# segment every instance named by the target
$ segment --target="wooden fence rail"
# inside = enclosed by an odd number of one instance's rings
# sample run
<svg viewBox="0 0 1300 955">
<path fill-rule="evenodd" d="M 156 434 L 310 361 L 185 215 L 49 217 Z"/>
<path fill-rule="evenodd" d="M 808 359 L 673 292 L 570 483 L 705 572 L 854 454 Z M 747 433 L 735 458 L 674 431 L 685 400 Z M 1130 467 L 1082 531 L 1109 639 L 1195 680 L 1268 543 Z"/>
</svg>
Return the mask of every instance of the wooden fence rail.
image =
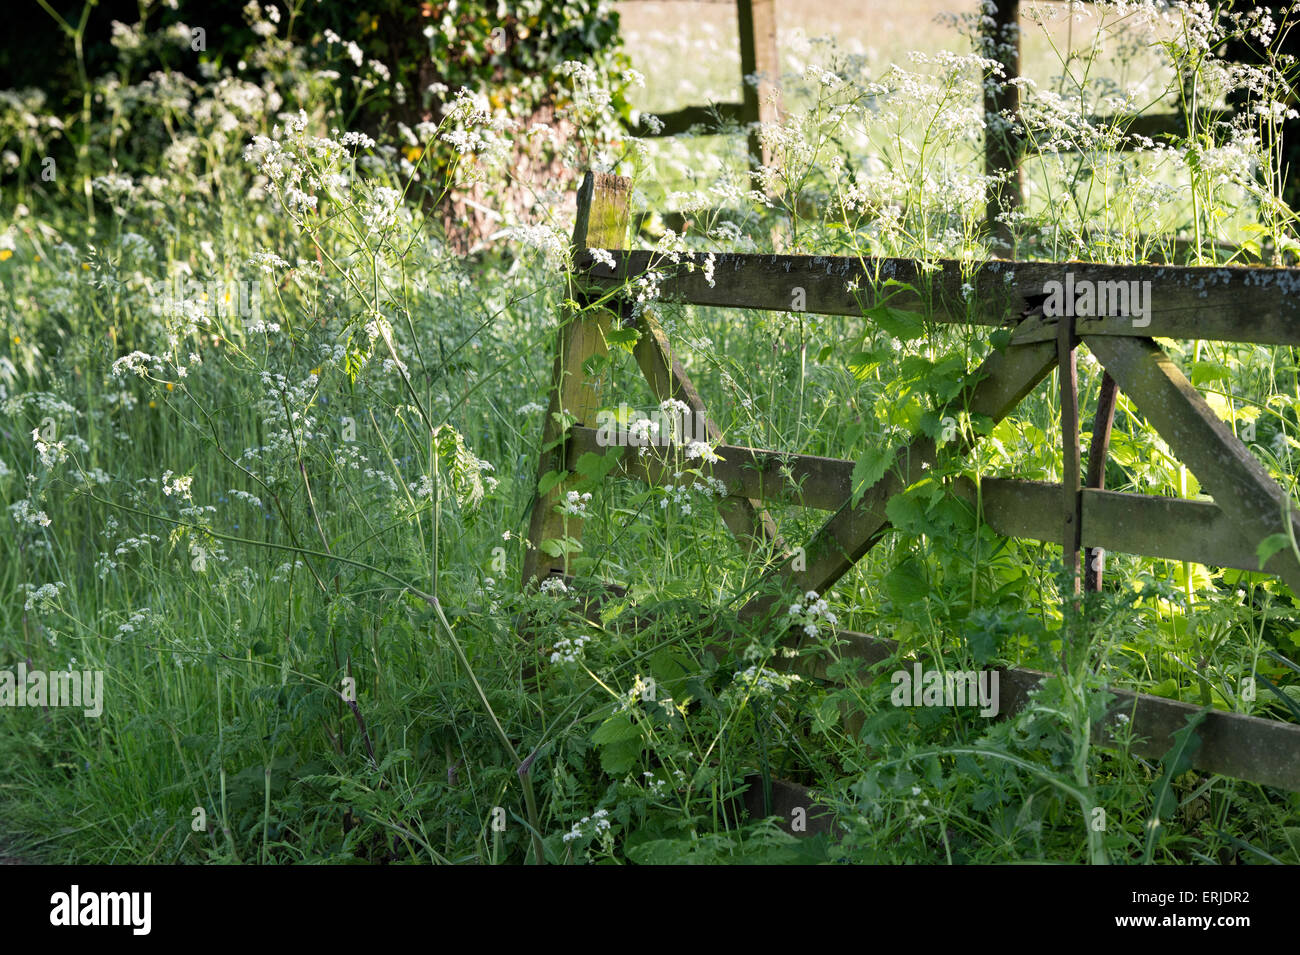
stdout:
<svg viewBox="0 0 1300 955">
<path fill-rule="evenodd" d="M 871 322 L 871 308 L 882 302 L 918 310 L 930 321 L 1012 328 L 1007 344 L 989 353 L 944 412 L 980 414 L 995 422 L 1009 415 L 1054 369 L 1060 369 L 1064 478 L 1059 484 L 1000 477 L 952 481 L 951 492 L 978 507 L 980 518 L 1001 535 L 1060 543 L 1078 588 L 1100 589 L 1101 572 L 1082 573 L 1080 553 L 1085 547 L 1258 571 L 1257 545 L 1272 534 L 1300 535 L 1300 508 L 1215 413 L 1152 338 L 1216 339 L 1265 344 L 1300 344 L 1300 270 L 1097 265 L 1080 263 L 990 262 L 975 267 L 905 260 L 756 254 L 715 256 L 708 281 L 702 255 L 671 262 L 644 251 L 626 251 L 629 181 L 605 174 L 588 174 L 582 186 L 574 241 L 581 295 L 595 307 L 567 313 L 558 336 L 553 386 L 531 519 L 524 584 L 568 572 L 567 548 L 553 542 L 581 540 L 581 521 L 558 507 L 583 454 L 615 455 L 624 476 L 657 483 L 671 476 L 656 455 L 603 446 L 595 419 L 600 402 L 589 359 L 607 353 L 606 337 L 613 328 L 637 327 L 636 360 L 657 398 L 684 400 L 717 448 L 711 474 L 728 488 L 723 518 L 740 545 L 774 562 L 756 596 L 740 610 L 740 619 L 772 624 L 790 592 L 827 591 L 889 531 L 888 501 L 972 450 L 979 436 L 961 432 L 942 445 L 920 432 L 895 450 L 893 465 L 854 502 L 853 461 L 727 445 L 662 330 L 647 311 L 635 321 L 617 293 L 652 270 L 660 272 L 660 294 L 666 300 L 713 306 L 854 316 Z M 1213 503 L 1107 491 L 1101 483 L 1117 393 L 1121 389 L 1213 499 Z M 1300 726 L 1216 711 L 1206 719 L 1199 768 L 1300 791 Z M 1148 283 L 1146 314 L 1095 317 L 1052 314 L 1053 282 Z M 1158 755 L 1193 706 L 1116 689 L 1116 697 L 1131 713 L 1143 752 Z M 1086 467 L 1079 445 L 1077 348 L 1086 346 L 1106 371 Z M 788 549 L 765 505 L 774 501 L 831 512 L 803 547 Z M 1283 548 L 1263 567 L 1300 593 L 1300 564 L 1291 548 Z M 845 653 L 877 657 L 889 643 L 862 634 L 843 634 Z M 1010 684 L 1023 696 L 1043 675 L 1011 669 Z M 562 431 L 556 411 L 566 409 L 573 425 Z"/>
<path fill-rule="evenodd" d="M 682 267 L 670 270 L 664 257 L 651 251 L 615 252 L 613 268 L 581 255 L 578 263 L 595 287 L 613 291 L 653 270 L 666 273 L 659 286 L 662 301 L 743 309 L 860 317 L 866 309 L 885 303 L 902 309 L 924 309 L 932 321 L 989 326 L 1016 326 L 1015 344 L 1057 340 L 1060 319 L 1044 314 L 1048 282 L 1066 283 L 1068 274 L 1077 288 L 1086 282 L 1111 294 L 1120 282 L 1128 292 L 1136 281 L 1150 311 L 1144 317 L 1075 317 L 1075 333 L 1084 336 L 1131 336 L 1229 341 L 1276 345 L 1300 344 L 1300 270 L 1285 268 L 989 261 L 974 267 L 952 259 L 926 264 L 907 259 L 729 253 L 713 256 L 713 286 L 705 275 L 703 254 L 681 255 Z"/>
</svg>

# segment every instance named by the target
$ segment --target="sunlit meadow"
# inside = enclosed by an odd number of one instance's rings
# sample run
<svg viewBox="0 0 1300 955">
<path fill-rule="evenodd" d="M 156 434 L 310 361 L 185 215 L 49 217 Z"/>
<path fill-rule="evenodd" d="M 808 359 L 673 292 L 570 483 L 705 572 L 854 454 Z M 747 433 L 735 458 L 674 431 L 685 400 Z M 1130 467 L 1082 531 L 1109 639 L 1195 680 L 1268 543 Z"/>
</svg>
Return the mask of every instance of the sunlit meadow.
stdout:
<svg viewBox="0 0 1300 955">
<path fill-rule="evenodd" d="M 96 79 L 80 116 L 59 116 L 37 90 L 0 91 L 0 508 L 0 666 L 104 672 L 104 713 L 25 706 L 0 715 L 0 843 L 31 859 L 97 862 L 1083 862 L 1300 861 L 1298 797 L 1237 780 L 1187 772 L 1174 781 L 1177 811 L 1151 826 L 1159 766 L 1089 741 L 1104 684 L 1280 719 L 1300 718 L 1300 601 L 1272 576 L 1116 554 L 1108 556 L 1106 590 L 1073 622 L 1091 636 L 1076 666 L 1060 668 L 1060 547 L 1000 538 L 950 495 L 892 516 L 896 530 L 829 593 L 785 594 L 778 626 L 742 627 L 734 615 L 776 557 L 737 549 L 722 523 L 706 446 L 673 461 L 673 481 L 655 487 L 589 479 L 560 508 L 587 525 L 569 572 L 626 588 L 591 614 L 581 583 L 520 587 L 558 322 L 575 307 L 570 246 L 576 186 L 585 167 L 632 175 L 634 208 L 685 214 L 683 235 L 652 223 L 631 241 L 663 255 L 763 250 L 980 262 L 995 254 L 985 231 L 982 88 L 990 60 L 975 4 L 894 4 L 885 29 L 871 10 L 843 24 L 819 4 L 781 13 L 783 119 L 758 131 L 779 162 L 752 175 L 735 129 L 645 141 L 625 133 L 611 104 L 623 96 L 644 114 L 740 97 L 734 14 L 724 5 L 687 17 L 675 3 L 623 3 L 626 70 L 615 80 L 575 61 L 558 70 L 555 125 L 521 125 L 490 89 L 448 90 L 442 115 L 380 133 L 352 128 L 340 87 L 381 88 L 390 72 L 341 35 L 296 36 L 274 5 L 244 10 L 261 44 L 241 62 L 204 65 L 202 79 L 133 68 L 143 49 L 190 44 L 190 31 L 115 30 L 121 68 Z M 1007 218 L 1022 257 L 1121 262 L 1293 262 L 1295 215 L 1282 201 L 1277 132 L 1292 110 L 1292 63 L 1229 66 L 1210 52 L 1228 35 L 1270 39 L 1290 22 L 1214 15 L 1204 4 L 1026 4 L 1023 73 L 1026 204 Z M 854 459 L 866 484 L 991 347 L 987 328 L 688 307 L 659 301 L 653 277 L 626 291 L 630 309 L 657 318 L 731 444 Z M 1172 355 L 1284 486 L 1295 488 L 1300 376 L 1290 348 L 1165 342 Z M 996 723 L 959 710 L 889 707 L 890 685 L 836 652 L 841 628 L 877 634 L 954 670 L 1021 664 L 1054 674 L 1032 706 Z M 982 442 L 960 473 L 1061 480 L 1058 391 L 1051 380 Z M 1195 499 L 1197 482 L 1121 395 L 1107 487 Z M 741 811 L 743 789 L 766 776 L 811 785 L 840 820 L 837 838 L 799 838 Z M 1185 136 L 1121 151 L 1127 128 L 1096 117 L 1174 107 L 1190 74 L 1199 93 Z M 469 255 L 437 211 L 449 195 L 490 204 L 509 187 L 534 197 L 525 209 L 502 202 Z M 607 407 L 659 408 L 624 346 L 596 370 Z M 778 638 L 788 625 L 817 640 L 838 683 L 823 685 L 785 672 Z M 567 175 L 530 179 L 511 164 L 514 147 L 534 140 L 557 151 Z M 807 539 L 823 518 L 795 507 L 772 508 L 787 541 Z M 1079 373 L 1083 421 L 1090 421 L 1102 374 L 1084 354 Z M 72 143 L 79 163 L 43 176 L 52 143 Z M 1246 698 L 1242 680 L 1258 671 L 1282 688 Z M 1236 96 L 1247 104 L 1224 126 L 1205 117 Z M 716 651 L 714 626 L 735 638 Z"/>
</svg>

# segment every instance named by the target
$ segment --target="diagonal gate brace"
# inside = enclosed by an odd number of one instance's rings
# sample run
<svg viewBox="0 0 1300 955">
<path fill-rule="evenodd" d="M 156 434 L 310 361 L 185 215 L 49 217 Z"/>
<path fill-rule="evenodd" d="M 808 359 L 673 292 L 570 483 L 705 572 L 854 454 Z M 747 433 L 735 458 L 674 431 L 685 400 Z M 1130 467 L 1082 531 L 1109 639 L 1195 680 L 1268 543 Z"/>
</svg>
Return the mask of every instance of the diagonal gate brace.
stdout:
<svg viewBox="0 0 1300 955">
<path fill-rule="evenodd" d="M 765 616 L 780 598 L 780 592 L 792 585 L 800 591 L 824 592 L 849 570 L 881 538 L 890 524 L 885 512 L 887 501 L 923 477 L 925 470 L 935 465 L 937 448 L 933 438 L 919 434 L 896 452 L 893 467 L 875 484 L 866 491 L 856 507 L 847 499 L 806 544 L 803 569 L 795 570 L 795 560 L 789 560 L 767 575 L 764 594 L 751 600 L 739 611 L 742 620 Z M 953 406 L 1000 421 L 1047 376 L 1058 360 L 1055 341 L 1013 346 L 989 354 L 975 374 L 976 382 L 954 401 Z M 961 455 L 969 451 L 972 443 L 967 439 L 957 448 Z"/>
</svg>

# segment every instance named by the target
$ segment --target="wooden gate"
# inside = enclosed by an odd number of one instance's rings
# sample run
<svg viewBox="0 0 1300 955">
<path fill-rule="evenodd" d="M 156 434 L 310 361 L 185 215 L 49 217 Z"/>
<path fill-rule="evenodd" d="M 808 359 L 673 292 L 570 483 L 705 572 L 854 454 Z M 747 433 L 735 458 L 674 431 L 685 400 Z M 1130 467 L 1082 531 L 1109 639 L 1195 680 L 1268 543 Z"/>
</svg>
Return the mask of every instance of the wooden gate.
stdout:
<svg viewBox="0 0 1300 955">
<path fill-rule="evenodd" d="M 978 490 L 984 519 L 999 535 L 1060 543 L 1076 589 L 1101 589 L 1101 575 L 1090 560 L 1085 577 L 1081 550 L 1098 549 L 1257 571 L 1259 542 L 1278 534 L 1289 541 L 1263 565 L 1300 594 L 1300 567 L 1293 542 L 1300 539 L 1300 510 L 1153 339 L 1162 338 L 1300 345 L 1300 270 L 989 261 L 973 270 L 949 259 L 927 268 L 915 260 L 762 254 L 715 255 L 711 280 L 704 275 L 705 255 L 688 256 L 659 283 L 660 301 L 759 310 L 862 316 L 887 279 L 911 286 L 906 301 L 892 285 L 890 304 L 925 308 L 935 321 L 1008 328 L 1009 342 L 988 354 L 948 409 L 1003 420 L 1055 367 L 1060 369 L 1064 478 L 1061 484 L 986 477 Z M 740 546 L 781 554 L 761 595 L 742 607 L 741 619 L 770 619 L 781 592 L 825 592 L 890 530 L 885 506 L 938 463 L 941 450 L 933 437 L 919 433 L 896 449 L 892 467 L 854 503 L 852 490 L 854 462 L 720 444 L 711 474 L 728 488 L 721 515 Z M 722 435 L 653 316 L 617 306 L 570 311 L 561 322 L 524 569 L 524 585 L 568 571 L 562 541 L 581 539 L 581 519 L 560 513 L 577 461 L 584 453 L 608 454 L 594 426 L 600 400 L 588 360 L 606 353 L 610 331 L 633 324 L 639 334 L 634 355 L 656 398 L 683 400 L 716 443 Z M 613 293 L 662 264 L 651 251 L 626 251 L 630 181 L 610 175 L 588 173 L 581 187 L 574 241 L 579 299 L 615 302 Z M 1200 727 L 1195 767 L 1300 792 L 1300 726 L 1212 709 Z M 1102 482 L 1118 388 L 1124 392 L 1211 496 L 1214 503 L 1106 491 Z M 1116 691 L 1112 712 L 1131 716 L 1138 754 L 1159 757 L 1198 707 L 1144 694 Z M 1132 317 L 1054 317 L 1047 290 L 1054 281 L 1080 288 L 1085 280 L 1109 291 L 1149 282 L 1148 308 L 1140 321 Z M 1086 471 L 1080 449 L 1076 359 L 1082 342 L 1106 370 Z M 779 501 L 829 511 L 829 518 L 803 547 L 790 549 L 762 502 Z M 1019 708 L 1044 674 L 1022 669 L 1002 670 L 1003 713 Z M 893 641 L 842 631 L 842 653 L 878 662 L 895 652 Z M 619 464 L 627 477 L 658 481 L 658 465 L 627 447 Z M 961 433 L 941 449 L 944 456 L 968 454 L 978 437 Z M 972 288 L 982 310 L 970 315 L 963 287 Z M 974 500 L 975 487 L 959 479 L 954 490 Z M 825 678 L 824 668 L 812 664 L 807 675 Z M 561 408 L 573 422 L 561 427 Z"/>
</svg>

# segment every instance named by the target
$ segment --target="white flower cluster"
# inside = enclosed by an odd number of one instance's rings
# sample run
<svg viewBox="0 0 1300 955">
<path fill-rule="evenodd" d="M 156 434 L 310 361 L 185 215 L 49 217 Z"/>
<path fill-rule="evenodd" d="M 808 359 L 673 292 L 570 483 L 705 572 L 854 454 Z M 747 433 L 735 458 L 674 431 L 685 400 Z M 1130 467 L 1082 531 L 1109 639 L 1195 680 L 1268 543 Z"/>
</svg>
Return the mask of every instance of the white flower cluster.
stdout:
<svg viewBox="0 0 1300 955">
<path fill-rule="evenodd" d="M 915 798 L 923 796 L 923 790 L 918 786 L 913 786 L 910 791 L 911 797 L 904 800 L 905 813 L 910 813 L 914 808 L 916 812 L 912 819 L 914 825 L 923 824 L 926 820 L 926 815 L 918 810 L 931 808 L 931 802 L 928 797 L 922 798 L 918 803 Z"/>
<path fill-rule="evenodd" d="M 350 147 L 371 147 L 375 144 L 367 135 L 346 133 L 339 139 L 312 136 L 306 133 L 308 118 L 304 110 L 299 110 L 298 114 L 284 113 L 279 115 L 283 128 L 276 124 L 271 136 L 257 135 L 244 151 L 245 160 L 256 165 L 265 181 L 265 191 L 278 196 L 288 211 L 302 213 L 317 210 L 319 193 L 328 193 L 330 188 L 346 184 L 346 178 L 332 170 L 348 160 Z M 388 206 L 388 198 L 386 194 L 376 200 L 383 206 Z"/>
<path fill-rule="evenodd" d="M 792 625 L 801 625 L 805 633 L 811 637 L 817 636 L 820 631 L 819 622 L 834 628 L 838 623 L 837 616 L 828 609 L 828 603 L 814 591 L 807 591 L 802 601 L 797 601 L 790 606 L 788 612 Z"/>
<path fill-rule="evenodd" d="M 182 497 L 191 500 L 191 488 L 193 481 L 193 476 L 178 476 L 168 469 L 164 474 L 162 480 L 162 488 L 164 495 Z"/>
<path fill-rule="evenodd" d="M 244 328 L 246 334 L 261 334 L 266 335 L 279 333 L 282 327 L 279 323 L 258 318 L 246 322 Z"/>
<path fill-rule="evenodd" d="M 669 784 L 669 779 L 664 776 L 652 771 L 645 771 L 642 777 L 646 779 L 646 786 L 652 796 L 661 797 L 665 795 Z M 680 768 L 672 769 L 672 780 L 678 788 L 685 785 L 687 780 L 686 775 Z"/>
<path fill-rule="evenodd" d="M 145 352 L 137 350 L 114 361 L 112 368 L 112 374 L 116 377 L 120 377 L 129 372 L 143 378 L 150 370 L 150 364 L 159 362 L 161 360 Z"/>
<path fill-rule="evenodd" d="M 583 657 L 586 645 L 592 640 L 589 636 L 582 635 L 573 638 L 563 637 L 556 641 L 553 652 L 550 657 L 550 663 L 555 664 L 568 664 L 575 663 Z"/>
<path fill-rule="evenodd" d="M 32 435 L 38 457 L 42 466 L 47 469 L 51 469 L 66 459 L 69 453 L 66 446 L 62 441 L 55 443 L 45 441 L 42 437 L 39 429 L 33 429 Z"/>
<path fill-rule="evenodd" d="M 714 497 L 721 499 L 728 497 L 726 485 L 721 481 L 706 475 L 701 481 L 694 481 L 689 487 L 684 484 L 677 485 L 667 484 L 660 489 L 662 494 L 660 505 L 661 509 L 667 509 L 671 503 L 676 506 L 681 515 L 690 516 L 693 511 L 693 498 L 696 494 L 710 501 Z M 673 476 L 679 480 L 682 476 L 682 472 L 676 472 Z"/>
<path fill-rule="evenodd" d="M 668 398 L 660 402 L 659 409 L 662 415 L 669 425 L 670 437 L 675 441 L 681 440 L 682 435 L 677 433 L 680 425 L 684 423 L 691 413 L 691 408 L 687 403 L 679 399 Z"/>
<path fill-rule="evenodd" d="M 111 483 L 111 477 L 99 467 L 93 467 L 86 471 L 82 471 L 75 469 L 70 469 L 67 473 L 69 479 L 83 487 L 89 488 L 93 485 L 105 486 Z M 3 476 L 2 470 L 0 476 Z"/>
<path fill-rule="evenodd" d="M 92 181 L 92 188 L 106 193 L 111 197 L 126 197 L 130 195 L 135 187 L 133 180 L 128 176 L 111 175 L 107 176 L 95 177 Z"/>
<path fill-rule="evenodd" d="M 407 484 L 408 489 L 415 498 L 420 499 L 431 497 L 434 491 L 434 487 L 431 478 L 426 474 L 421 476 L 417 482 L 411 482 Z"/>
<path fill-rule="evenodd" d="M 629 424 L 628 429 L 630 442 L 639 447 L 639 454 L 643 455 L 647 453 L 649 445 L 657 442 L 660 429 L 660 424 L 648 418 L 639 418 Z"/>
<path fill-rule="evenodd" d="M 607 809 L 598 809 L 589 817 L 585 816 L 571 828 L 570 832 L 563 834 L 563 842 L 568 843 L 587 836 L 597 836 L 608 831 L 610 827 Z"/>
<path fill-rule="evenodd" d="M 517 241 L 525 247 L 540 252 L 543 258 L 544 267 L 549 270 L 559 269 L 568 255 L 570 246 L 568 237 L 553 227 L 542 224 L 532 225 L 523 224 L 502 231 L 496 236 Z"/>
<path fill-rule="evenodd" d="M 660 298 L 660 286 L 663 276 L 659 269 L 650 269 L 633 282 L 636 294 L 633 304 L 633 317 L 639 318 L 647 306 Z"/>
<path fill-rule="evenodd" d="M 35 526 L 46 527 L 50 526 L 51 521 L 43 510 L 35 510 L 30 499 L 24 498 L 11 505 L 9 509 L 15 522 L 22 526 Z"/>
<path fill-rule="evenodd" d="M 685 485 L 677 486 L 669 484 L 663 486 L 662 491 L 663 495 L 660 501 L 660 508 L 666 510 L 671 502 L 684 517 L 692 514 L 691 491 Z"/>
<path fill-rule="evenodd" d="M 63 581 L 57 581 L 45 584 L 37 588 L 33 588 L 30 584 L 26 585 L 28 595 L 24 608 L 27 612 L 48 613 L 55 608 L 61 591 L 67 588 Z"/>
<path fill-rule="evenodd" d="M 779 691 L 787 690 L 802 679 L 796 674 L 784 674 L 755 665 L 736 673 L 732 686 L 741 688 L 750 695 L 759 696 L 770 696 Z"/>
<path fill-rule="evenodd" d="M 363 223 L 369 232 L 376 233 L 386 232 L 397 223 L 401 194 L 398 190 L 388 187 L 377 187 L 374 192 L 363 215 Z"/>
<path fill-rule="evenodd" d="M 574 98 L 582 107 L 602 112 L 609 104 L 613 95 L 610 90 L 601 85 L 599 75 L 593 67 L 580 61 L 565 61 L 560 65 L 559 72 L 563 75 L 572 77 Z"/>
<path fill-rule="evenodd" d="M 121 541 L 117 546 L 114 552 L 115 556 L 125 556 L 133 551 L 137 551 L 144 547 L 154 544 L 160 543 L 160 538 L 156 535 L 146 533 L 138 537 L 127 538 Z"/>
<path fill-rule="evenodd" d="M 263 510 L 263 505 L 260 499 L 251 493 L 237 489 L 231 489 L 227 493 L 230 498 L 246 504 L 258 510 Z"/>
<path fill-rule="evenodd" d="M 289 267 L 289 263 L 281 257 L 270 251 L 259 251 L 247 261 L 247 265 L 252 268 L 256 268 L 268 275 L 273 274 L 276 269 L 285 269 Z"/>
<path fill-rule="evenodd" d="M 540 592 L 546 594 L 560 594 L 567 593 L 568 589 L 563 580 L 558 577 L 551 577 L 542 581 L 539 588 Z"/>
<path fill-rule="evenodd" d="M 564 502 L 560 505 L 562 514 L 569 516 L 575 516 L 587 520 L 590 516 L 587 506 L 592 497 L 591 493 L 580 493 L 576 491 L 569 491 Z"/>
<path fill-rule="evenodd" d="M 59 418 L 75 418 L 80 414 L 72 405 L 48 392 L 25 392 L 6 399 L 2 408 L 7 415 L 16 415 L 23 409 L 33 409 L 42 414 Z M 11 377 L 17 374 L 12 362 L 6 358 L 0 357 L 0 375 Z"/>
<path fill-rule="evenodd" d="M 151 615 L 150 609 L 146 607 L 131 613 L 127 621 L 118 626 L 114 641 L 120 641 L 123 636 L 131 634 L 145 627 L 149 620 Z"/>
<path fill-rule="evenodd" d="M 638 673 L 631 688 L 623 694 L 618 697 L 618 701 L 613 710 L 615 714 L 625 712 L 632 709 L 638 701 L 644 698 L 652 700 L 651 684 L 646 682 L 642 675 Z"/>
<path fill-rule="evenodd" d="M 698 458 L 707 463 L 715 463 L 721 460 L 708 443 L 701 441 L 693 441 L 687 447 L 685 453 L 687 459 L 694 459 Z"/>
</svg>

